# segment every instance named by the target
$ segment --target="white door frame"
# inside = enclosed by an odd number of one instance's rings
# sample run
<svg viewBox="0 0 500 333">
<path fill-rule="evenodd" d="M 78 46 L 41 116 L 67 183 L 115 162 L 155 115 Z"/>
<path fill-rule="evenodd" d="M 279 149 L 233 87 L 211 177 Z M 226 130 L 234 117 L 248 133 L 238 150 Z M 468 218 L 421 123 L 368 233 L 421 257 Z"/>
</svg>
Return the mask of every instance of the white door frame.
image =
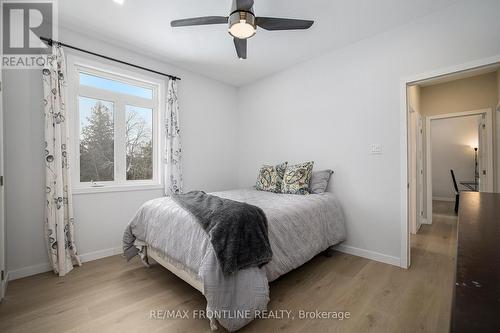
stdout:
<svg viewBox="0 0 500 333">
<path fill-rule="evenodd" d="M 408 151 L 408 156 L 409 164 L 408 162 L 409 184 L 409 202 L 416 202 L 416 185 L 415 183 L 417 179 L 416 162 L 416 154 L 414 150 L 417 146 L 416 141 L 416 115 L 417 111 L 413 109 L 413 107 L 409 105 L 408 116 L 408 140 L 410 149 Z M 409 213 L 410 233 L 415 234 L 416 230 L 417 220 L 416 205 L 409 204 Z"/>
<path fill-rule="evenodd" d="M 400 180 L 400 212 L 401 240 L 400 267 L 404 268 L 408 268 L 410 264 L 409 213 L 409 190 L 408 167 L 408 139 L 407 116 L 408 112 L 407 93 L 407 86 L 422 81 L 439 77 L 489 66 L 500 62 L 500 54 L 496 56 L 477 60 L 461 64 L 432 71 L 426 72 L 401 79 L 400 84 L 400 163 L 401 167 Z"/>
<path fill-rule="evenodd" d="M 5 258 L 6 254 L 5 215 L 5 194 L 4 187 L 2 183 L 0 186 L 0 269 L 3 279 L 0 278 L 0 301 L 2 300 L 5 294 L 7 285 L 8 278 L 5 265 L 6 261 Z M 4 152 L 3 148 L 4 142 L 4 132 L 2 98 L 3 92 L 2 69 L 2 65 L 0 62 L 0 176 L 4 177 Z M 0 54 L 3 54 L 3 25 L 0 24 Z M 3 3 L 0 7 L 0 17 L 3 17 Z"/>
<path fill-rule="evenodd" d="M 422 205 L 421 191 L 424 183 L 420 183 L 421 179 L 423 176 L 421 172 L 422 168 L 421 163 L 422 156 L 419 151 L 422 143 L 422 115 L 411 106 L 409 106 L 408 129 L 409 127 L 409 144 L 411 148 L 408 152 L 409 163 L 408 167 L 409 175 L 409 187 L 410 195 L 409 199 L 414 203 L 409 205 L 410 232 L 413 234 L 417 233 L 422 223 L 422 215 L 423 207 L 418 205 L 418 204 Z"/>
<path fill-rule="evenodd" d="M 5 204 L 4 177 L 4 152 L 3 148 L 4 140 L 3 115 L 2 99 L 3 89 L 2 84 L 3 86 L 2 80 L 1 67 L 0 70 L 0 177 L 2 177 L 0 187 L 0 269 L 1 273 L 0 282 L 0 301 L 2 300 L 5 294 L 7 285 L 8 278 L 5 265 L 6 246 L 5 223 Z"/>
<path fill-rule="evenodd" d="M 432 165 L 431 127 L 431 121 L 433 120 L 454 118 L 478 115 L 485 115 L 487 134 L 487 157 L 486 174 L 487 182 L 484 189 L 488 192 L 493 192 L 494 179 L 493 175 L 494 171 L 493 166 L 493 156 L 494 152 L 493 147 L 493 124 L 492 109 L 490 108 L 476 110 L 430 116 L 426 117 L 426 156 L 427 164 L 426 162 L 427 182 L 426 180 L 427 188 L 427 209 L 428 223 L 432 223 Z"/>
<path fill-rule="evenodd" d="M 417 119 L 417 137 L 416 150 L 417 178 L 416 182 L 417 198 L 417 206 L 416 204 L 418 218 L 417 219 L 416 232 L 418 232 L 422 224 L 427 224 L 428 223 L 423 214 L 424 214 L 424 171 L 425 169 L 423 163 L 424 154 L 423 151 L 423 142 L 424 144 L 423 132 L 425 128 L 424 117 L 418 112 Z"/>
</svg>

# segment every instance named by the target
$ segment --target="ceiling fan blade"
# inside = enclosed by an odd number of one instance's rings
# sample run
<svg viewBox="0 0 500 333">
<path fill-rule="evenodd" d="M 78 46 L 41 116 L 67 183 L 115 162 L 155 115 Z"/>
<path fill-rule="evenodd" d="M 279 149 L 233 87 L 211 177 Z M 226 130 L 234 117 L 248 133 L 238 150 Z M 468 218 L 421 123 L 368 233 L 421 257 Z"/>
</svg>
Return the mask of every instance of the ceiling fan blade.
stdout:
<svg viewBox="0 0 500 333">
<path fill-rule="evenodd" d="M 256 24 L 263 29 L 272 31 L 275 30 L 288 30 L 309 29 L 313 25 L 314 21 L 307 20 L 291 19 L 278 18 L 264 17 L 256 17 Z"/>
<path fill-rule="evenodd" d="M 208 16 L 206 17 L 201 17 L 175 20 L 171 22 L 171 27 L 196 26 L 200 25 L 223 24 L 228 23 L 228 17 L 218 16 Z"/>
<path fill-rule="evenodd" d="M 247 57 L 247 39 L 242 39 L 234 38 L 234 43 L 238 57 L 241 59 L 246 59 Z"/>
<path fill-rule="evenodd" d="M 254 4 L 254 0 L 236 0 L 236 4 L 237 10 L 241 10 L 250 11 L 252 8 Z"/>
</svg>

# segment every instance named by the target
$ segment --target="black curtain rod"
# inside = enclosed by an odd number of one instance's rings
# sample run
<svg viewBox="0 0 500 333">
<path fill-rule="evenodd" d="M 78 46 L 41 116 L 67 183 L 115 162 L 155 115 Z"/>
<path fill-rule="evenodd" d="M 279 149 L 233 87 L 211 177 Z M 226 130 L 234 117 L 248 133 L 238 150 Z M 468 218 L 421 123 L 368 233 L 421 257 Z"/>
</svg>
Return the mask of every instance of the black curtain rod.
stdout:
<svg viewBox="0 0 500 333">
<path fill-rule="evenodd" d="M 58 45 L 85 53 L 112 61 L 120 63 L 129 66 L 160 75 L 169 77 L 170 79 L 177 80 L 181 80 L 180 78 L 169 74 L 167 74 L 150 69 L 123 61 L 113 58 L 104 55 L 89 51 L 70 45 L 44 37 L 40 37 L 41 40 L 45 42 L 50 46 L 54 44 Z"/>
</svg>

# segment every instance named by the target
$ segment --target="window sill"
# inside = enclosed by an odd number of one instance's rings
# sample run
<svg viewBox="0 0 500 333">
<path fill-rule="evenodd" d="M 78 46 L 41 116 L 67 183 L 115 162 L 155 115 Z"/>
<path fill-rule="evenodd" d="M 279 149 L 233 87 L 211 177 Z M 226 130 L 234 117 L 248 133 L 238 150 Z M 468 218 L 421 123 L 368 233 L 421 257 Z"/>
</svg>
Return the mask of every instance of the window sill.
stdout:
<svg viewBox="0 0 500 333">
<path fill-rule="evenodd" d="M 88 194 L 106 193 L 115 192 L 143 191 L 148 190 L 160 190 L 164 189 L 164 186 L 160 184 L 128 184 L 126 185 L 111 185 L 99 187 L 86 186 L 84 187 L 77 187 L 73 188 L 73 195 Z"/>
</svg>

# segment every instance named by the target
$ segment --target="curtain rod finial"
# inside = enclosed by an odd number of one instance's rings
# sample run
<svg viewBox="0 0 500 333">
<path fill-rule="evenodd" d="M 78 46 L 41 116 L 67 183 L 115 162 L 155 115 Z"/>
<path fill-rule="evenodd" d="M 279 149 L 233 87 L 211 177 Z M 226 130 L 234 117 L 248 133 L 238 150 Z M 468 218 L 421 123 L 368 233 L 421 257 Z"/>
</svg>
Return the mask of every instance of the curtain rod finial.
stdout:
<svg viewBox="0 0 500 333">
<path fill-rule="evenodd" d="M 40 39 L 41 40 L 47 44 L 47 45 L 52 46 L 54 42 L 52 39 L 44 37 L 39 37 Z"/>
</svg>

